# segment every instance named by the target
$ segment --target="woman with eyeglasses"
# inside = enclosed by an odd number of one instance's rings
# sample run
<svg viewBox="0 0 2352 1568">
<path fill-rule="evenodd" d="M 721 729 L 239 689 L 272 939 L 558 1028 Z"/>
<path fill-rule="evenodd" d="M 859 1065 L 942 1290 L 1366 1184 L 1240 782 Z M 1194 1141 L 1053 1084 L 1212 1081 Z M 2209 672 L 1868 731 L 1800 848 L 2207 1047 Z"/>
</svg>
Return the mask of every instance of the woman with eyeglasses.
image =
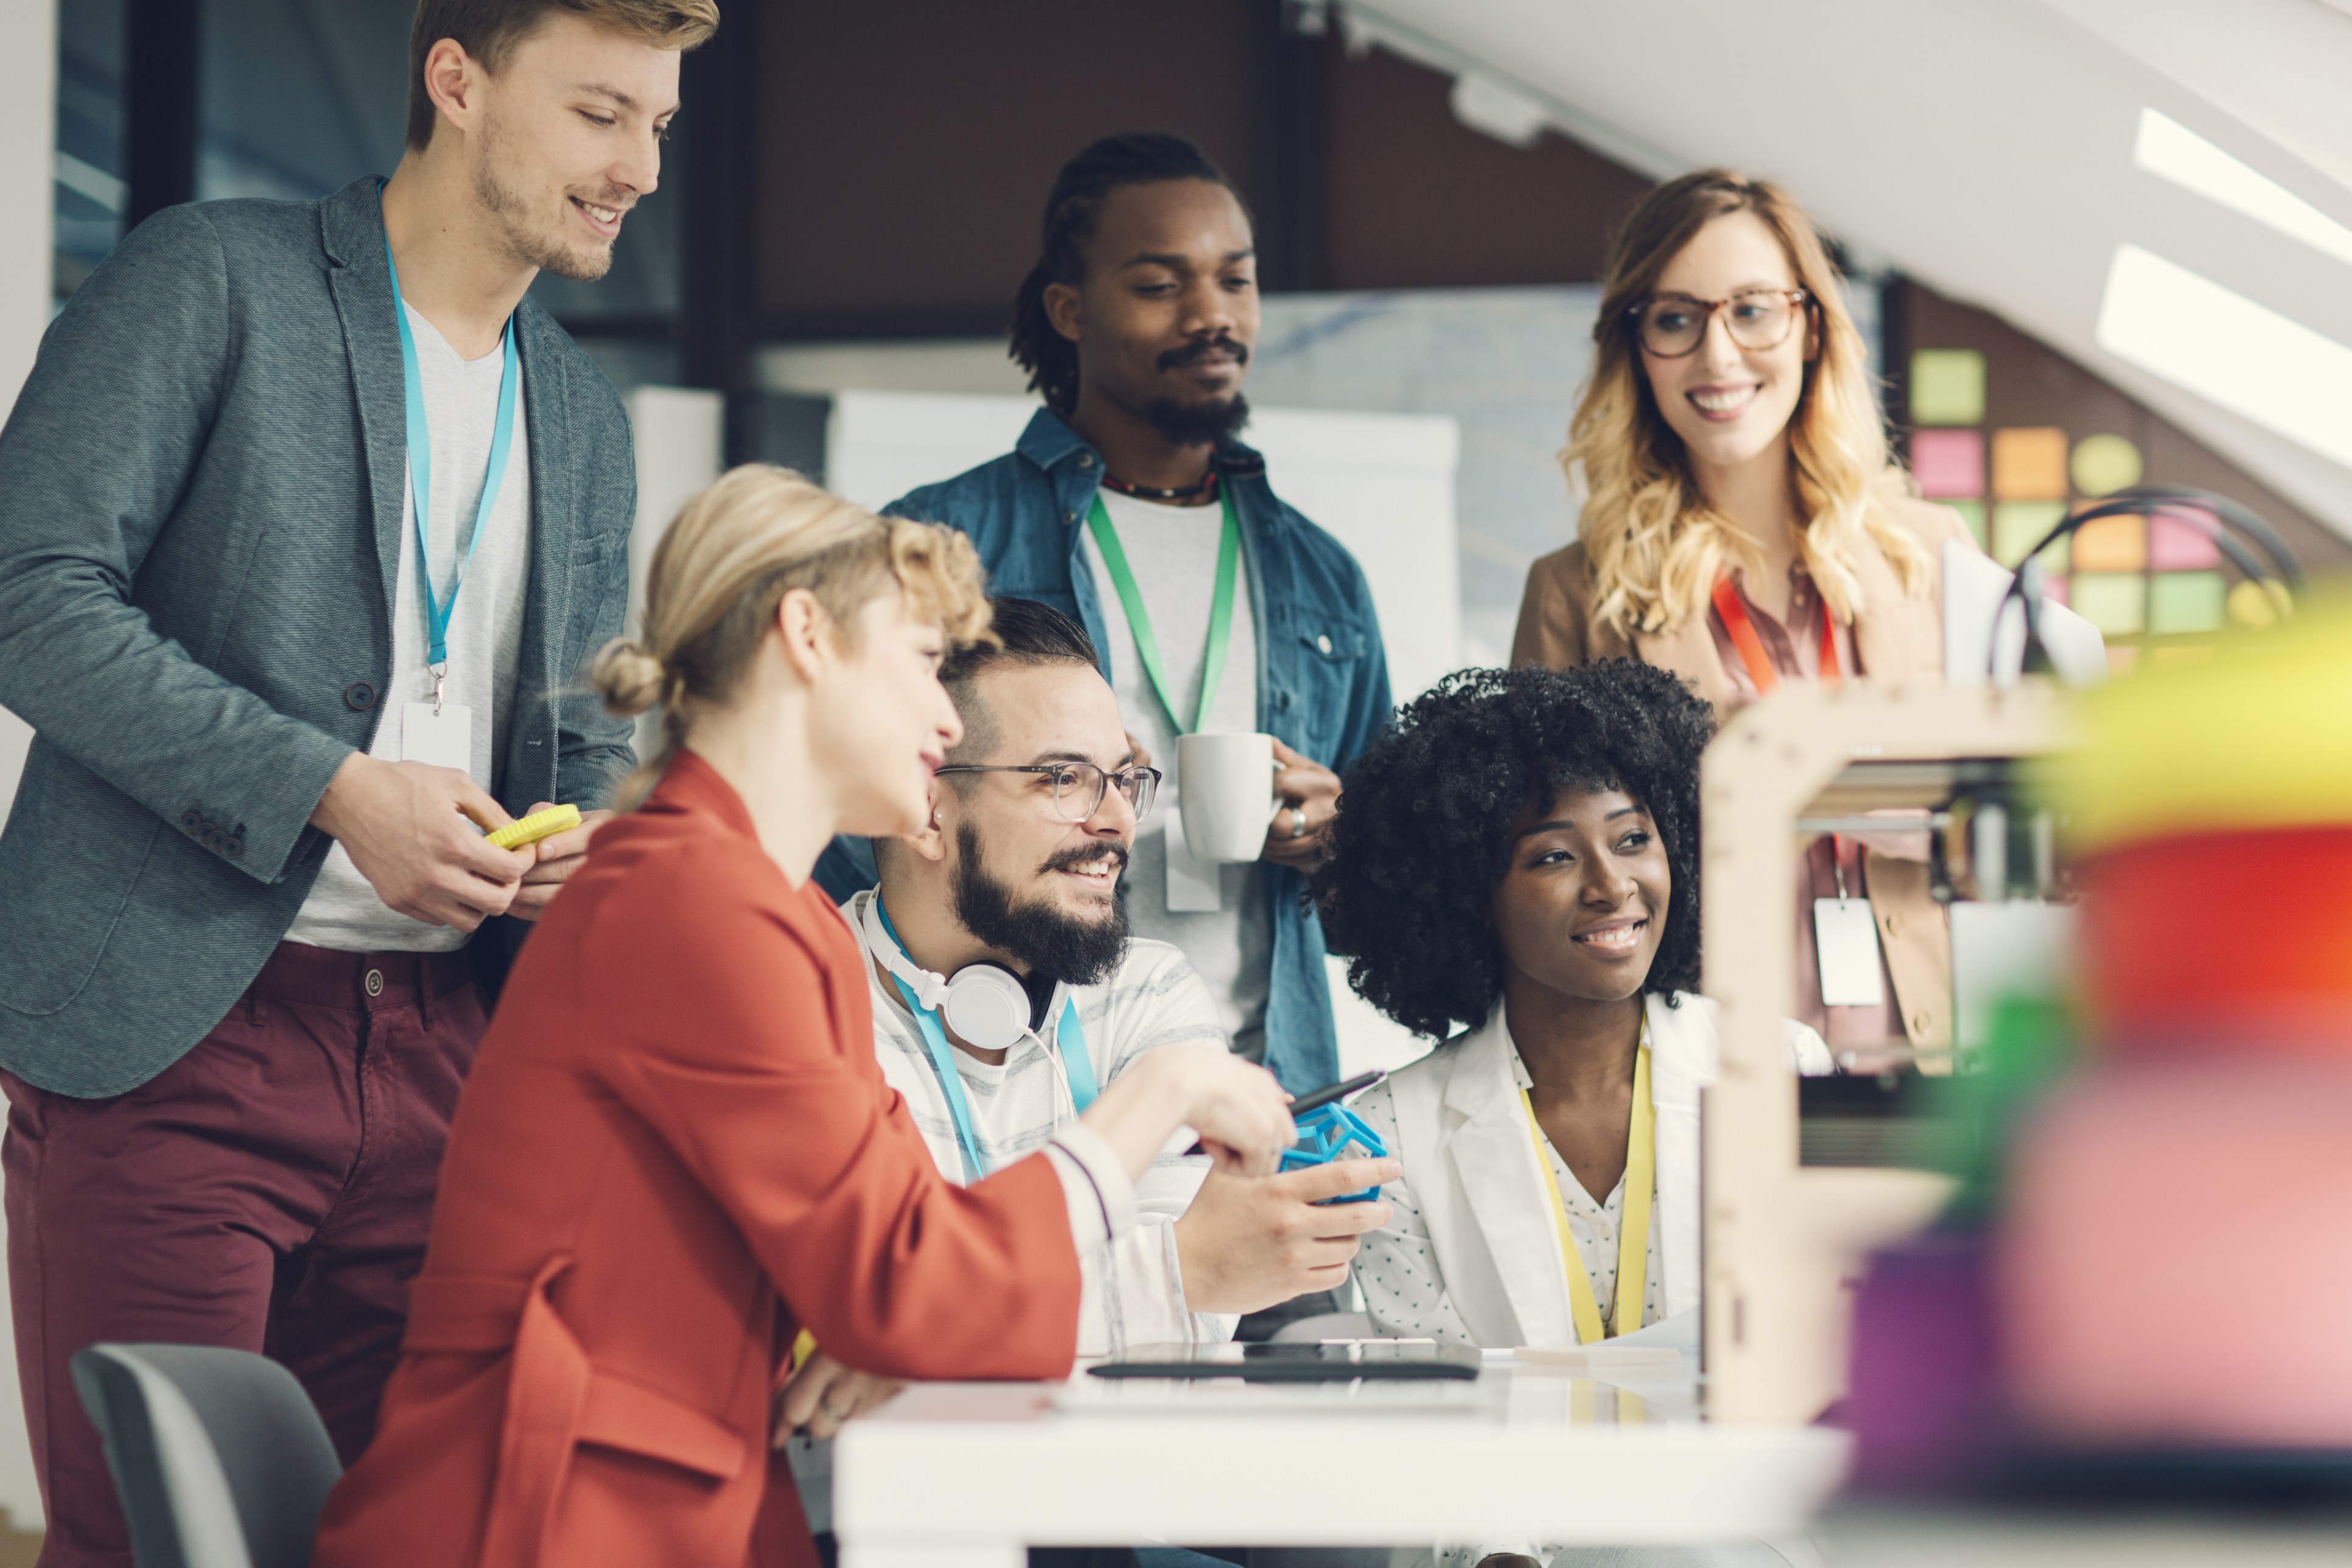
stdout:
<svg viewBox="0 0 2352 1568">
<path fill-rule="evenodd" d="M 1577 541 L 1532 566 L 1515 636 L 1513 664 L 1565 668 L 1624 656 L 1672 670 L 1723 711 L 1790 683 L 1941 678 L 1940 545 L 1969 535 L 1956 512 L 1917 500 L 1903 468 L 1891 461 L 1864 345 L 1819 233 L 1781 188 L 1719 168 L 1689 174 L 1654 189 L 1629 216 L 1612 258 L 1596 329 L 1596 357 L 1561 458 L 1582 500 Z M 1799 885 L 1797 1016 L 1836 1046 L 1947 1047 L 1950 1033 L 1948 927 L 1929 889 L 1922 834 L 1822 838 L 1809 848 Z M 1817 931 L 1817 904 L 1867 898 L 1869 922 L 1829 918 L 1827 962 Z"/>
<path fill-rule="evenodd" d="M 373 1443 L 329 1498 L 314 1561 L 322 1567 L 717 1564 L 815 1568 L 819 1558 L 772 1435 L 803 1426 L 823 1436 L 901 1378 L 1056 1378 L 1068 1374 L 1079 1328 L 1081 1258 L 1135 1225 L 1135 1184 L 1181 1125 L 1195 1128 L 1222 1168 L 1265 1175 L 1297 1134 L 1273 1077 L 1221 1051 L 1171 1052 L 1164 1070 L 1113 1084 L 1041 1147 L 964 1187 L 941 1178 L 907 1108 L 880 1073 L 859 941 L 811 874 L 832 836 L 911 833 L 927 819 L 933 771 L 963 731 L 937 669 L 949 649 L 989 637 L 976 555 L 965 537 L 940 526 L 880 519 L 782 469 L 746 465 L 688 504 L 654 554 L 642 636 L 600 653 L 593 685 L 615 714 L 662 708 L 665 736 L 520 956 L 457 1110 L 425 1264 Z M 787 1353 L 804 1329 L 824 1349 L 787 1378 Z"/>
</svg>

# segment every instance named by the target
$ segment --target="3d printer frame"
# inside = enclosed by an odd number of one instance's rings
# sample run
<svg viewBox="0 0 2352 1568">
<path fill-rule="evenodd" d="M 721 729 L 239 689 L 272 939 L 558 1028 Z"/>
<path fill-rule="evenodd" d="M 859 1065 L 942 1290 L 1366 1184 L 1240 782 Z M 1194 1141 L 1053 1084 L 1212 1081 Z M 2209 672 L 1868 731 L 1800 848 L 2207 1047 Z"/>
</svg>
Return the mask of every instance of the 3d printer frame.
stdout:
<svg viewBox="0 0 2352 1568">
<path fill-rule="evenodd" d="M 1704 992 L 1720 1006 L 1721 1068 L 1704 1108 L 1704 1366 L 1708 1418 L 1748 1423 L 1808 1423 L 1844 1391 L 1853 1288 L 1871 1249 L 1928 1224 L 1954 1189 L 1950 1177 L 1915 1170 L 1801 1166 L 1798 1082 L 1787 1068 L 1780 1021 L 1793 1010 L 1796 951 L 1792 872 L 1803 838 L 1799 819 L 1947 805 L 1971 764 L 2038 757 L 2069 745 L 2073 732 L 2064 692 L 2032 679 L 2013 688 L 1958 690 L 1938 685 L 1790 686 L 1746 708 L 1726 723 L 1702 761 Z"/>
</svg>

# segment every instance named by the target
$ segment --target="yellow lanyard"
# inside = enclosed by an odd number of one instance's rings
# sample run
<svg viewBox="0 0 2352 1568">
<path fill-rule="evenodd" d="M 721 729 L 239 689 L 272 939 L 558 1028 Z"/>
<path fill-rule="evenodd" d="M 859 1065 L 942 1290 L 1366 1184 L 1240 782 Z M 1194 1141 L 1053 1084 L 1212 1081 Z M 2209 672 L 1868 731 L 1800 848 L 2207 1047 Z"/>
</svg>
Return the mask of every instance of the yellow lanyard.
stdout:
<svg viewBox="0 0 2352 1568">
<path fill-rule="evenodd" d="M 1579 1342 L 1587 1344 L 1633 1331 L 1641 1326 L 1646 1287 L 1646 1266 L 1654 1172 L 1654 1109 L 1651 1089 L 1651 1053 L 1645 1043 L 1638 1048 L 1626 1163 L 1612 1329 L 1604 1330 L 1591 1279 L 1583 1265 L 1545 1135 L 1538 1121 L 1529 1089 L 1521 1092 L 1537 1162 L 1551 1194 Z"/>
</svg>

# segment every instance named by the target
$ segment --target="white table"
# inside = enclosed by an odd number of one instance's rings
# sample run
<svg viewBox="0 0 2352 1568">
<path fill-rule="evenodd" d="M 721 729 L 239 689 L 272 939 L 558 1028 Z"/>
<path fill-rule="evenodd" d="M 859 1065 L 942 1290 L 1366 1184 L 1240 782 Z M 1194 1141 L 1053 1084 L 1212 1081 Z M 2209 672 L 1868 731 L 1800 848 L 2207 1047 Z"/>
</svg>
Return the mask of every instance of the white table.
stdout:
<svg viewBox="0 0 2352 1568">
<path fill-rule="evenodd" d="M 1694 1419 L 1691 1384 L 1607 1385 L 1546 1367 L 1491 1364 L 1475 1384 L 1399 1385 L 1370 1383 L 1284 1388 L 1222 1384 L 920 1384 L 844 1431 L 834 1450 L 834 1523 L 846 1568 L 1021 1568 L 1027 1545 L 1203 1544 L 1371 1546 L 1518 1537 L 1593 1544 L 1687 1543 L 1799 1533 L 1843 1477 L 1848 1439 L 1824 1428 L 1704 1426 Z"/>
</svg>

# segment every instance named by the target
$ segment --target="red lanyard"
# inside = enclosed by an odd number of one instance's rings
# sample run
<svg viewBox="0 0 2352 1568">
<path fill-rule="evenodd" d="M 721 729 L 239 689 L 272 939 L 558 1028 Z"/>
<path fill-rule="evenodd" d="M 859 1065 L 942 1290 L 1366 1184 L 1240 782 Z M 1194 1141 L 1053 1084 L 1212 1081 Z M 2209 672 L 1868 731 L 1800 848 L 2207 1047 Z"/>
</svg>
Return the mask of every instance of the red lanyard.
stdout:
<svg viewBox="0 0 2352 1568">
<path fill-rule="evenodd" d="M 1711 601 L 1760 697 L 1776 690 L 1780 678 L 1765 649 L 1739 595 L 1727 575 L 1717 582 Z M 1824 598 L 1822 602 L 1822 623 L 1818 679 L 1822 685 L 1834 688 L 1842 682 L 1842 673 L 1831 611 Z"/>
</svg>

